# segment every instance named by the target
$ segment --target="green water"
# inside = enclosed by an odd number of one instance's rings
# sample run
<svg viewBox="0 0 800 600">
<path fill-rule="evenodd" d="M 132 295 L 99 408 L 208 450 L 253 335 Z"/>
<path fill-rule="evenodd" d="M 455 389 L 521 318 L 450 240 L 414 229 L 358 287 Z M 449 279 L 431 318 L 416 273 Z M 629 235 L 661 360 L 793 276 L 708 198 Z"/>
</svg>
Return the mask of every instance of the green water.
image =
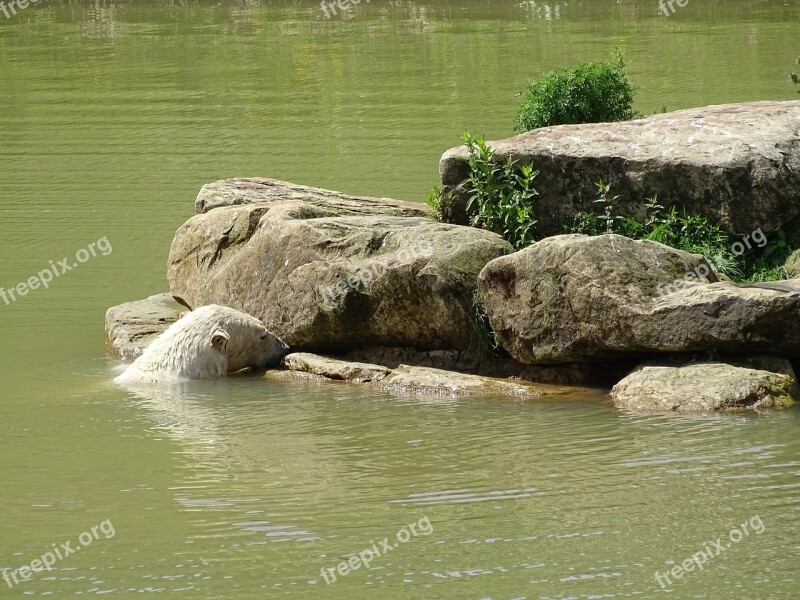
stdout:
<svg viewBox="0 0 800 600">
<path fill-rule="evenodd" d="M 422 200 L 437 178 L 437 158 L 467 127 L 495 137 L 510 135 L 517 91 L 537 72 L 609 54 L 615 45 L 626 50 L 641 112 L 726 102 L 797 97 L 787 76 L 799 54 L 800 2 L 693 1 L 664 18 L 654 2 L 372 2 L 327 20 L 316 3 L 41 2 L 7 20 L 0 14 L 0 286 L 9 289 L 49 266 L 105 237 L 114 251 L 91 257 L 50 283 L 0 308 L 0 568 L 17 569 L 94 527 L 99 534 L 78 551 L 11 588 L 0 579 L 0 597 L 159 594 L 185 598 L 659 598 L 759 599 L 800 597 L 800 449 L 798 412 L 717 418 L 639 416 L 616 412 L 602 392 L 577 395 L 569 402 L 521 402 L 488 398 L 457 401 L 393 397 L 350 386 L 246 378 L 194 383 L 164 396 L 137 397 L 109 383 L 118 366 L 104 356 L 102 322 L 106 307 L 166 290 L 165 260 L 173 232 L 190 214 L 201 184 L 226 176 L 268 176 L 355 193 Z M 663 591 L 654 578 L 755 517 L 763 526 Z M 328 585 L 319 573 L 427 518 L 432 528 Z"/>
</svg>

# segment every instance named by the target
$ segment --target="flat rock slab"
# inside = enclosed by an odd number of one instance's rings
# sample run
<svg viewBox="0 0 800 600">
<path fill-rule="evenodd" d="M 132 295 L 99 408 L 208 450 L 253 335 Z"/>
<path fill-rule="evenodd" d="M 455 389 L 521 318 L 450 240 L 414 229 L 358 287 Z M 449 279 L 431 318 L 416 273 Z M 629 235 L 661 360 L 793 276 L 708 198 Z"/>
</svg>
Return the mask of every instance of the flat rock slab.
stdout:
<svg viewBox="0 0 800 600">
<path fill-rule="evenodd" d="M 278 372 L 268 372 L 264 377 L 271 378 L 276 377 L 317 381 L 330 381 L 334 380 L 370 384 L 397 395 L 464 397 L 469 396 L 493 396 L 523 398 L 536 398 L 578 391 L 574 389 L 468 374 L 452 371 L 418 366 L 400 365 L 393 370 L 381 365 L 357 362 L 321 356 L 310 353 L 292 353 L 284 358 L 284 365 L 288 371 Z"/>
<path fill-rule="evenodd" d="M 774 230 L 800 215 L 800 101 L 766 101 L 687 109 L 625 122 L 557 126 L 538 129 L 504 140 L 489 142 L 499 161 L 511 157 L 523 164 L 531 164 L 541 172 L 534 182 L 539 194 L 536 199 L 537 230 L 540 237 L 560 233 L 564 223 L 572 223 L 575 212 L 595 212 L 596 182 L 601 181 L 612 184 L 615 213 L 643 217 L 643 199 L 657 194 L 658 202 L 668 208 L 676 206 L 701 214 L 730 232 L 744 235 L 761 228 L 765 231 Z M 457 188 L 468 172 L 466 147 L 462 146 L 446 151 L 440 162 L 440 175 L 444 188 L 455 194 L 457 211 L 465 204 L 465 193 Z"/>
<path fill-rule="evenodd" d="M 379 365 L 341 360 L 308 353 L 291 353 L 284 358 L 284 365 L 291 371 L 302 372 L 324 377 L 328 379 L 361 383 L 382 380 L 391 372 L 389 368 Z"/>
<path fill-rule="evenodd" d="M 616 407 L 644 411 L 691 411 L 752 410 L 786 408 L 798 401 L 798 385 L 788 361 L 781 361 L 785 364 L 780 373 L 722 363 L 698 363 L 675 367 L 676 366 L 642 365 L 612 388 L 611 394 Z"/>
<path fill-rule="evenodd" d="M 140 300 L 126 303 L 108 309 L 105 318 L 105 330 L 107 351 L 115 357 L 132 360 L 137 358 L 152 340 L 162 333 L 188 309 L 176 302 L 168 292 Z"/>
<path fill-rule="evenodd" d="M 195 206 L 197 214 L 202 214 L 216 208 L 252 204 L 301 203 L 316 207 L 340 216 L 359 216 L 380 214 L 395 216 L 407 216 L 426 217 L 429 210 L 426 204 L 391 199 L 348 195 L 340 192 L 296 184 L 268 178 L 231 178 L 217 181 L 203 186 L 196 200 Z"/>
<path fill-rule="evenodd" d="M 462 397 L 467 396 L 507 396 L 523 398 L 536 398 L 551 394 L 564 393 L 565 389 L 552 386 L 546 386 L 498 379 L 431 368 L 401 365 L 379 383 L 383 389 L 394 394 L 411 395 Z"/>
</svg>

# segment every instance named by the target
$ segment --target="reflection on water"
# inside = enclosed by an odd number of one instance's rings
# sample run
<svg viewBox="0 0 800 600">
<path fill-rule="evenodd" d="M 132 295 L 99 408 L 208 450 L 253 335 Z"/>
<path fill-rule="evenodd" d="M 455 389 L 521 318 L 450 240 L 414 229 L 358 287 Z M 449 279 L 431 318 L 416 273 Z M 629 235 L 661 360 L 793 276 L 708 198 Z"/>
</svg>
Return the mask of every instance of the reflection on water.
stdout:
<svg viewBox="0 0 800 600">
<path fill-rule="evenodd" d="M 653 595 L 658 587 L 652 573 L 663 571 L 757 513 L 766 531 L 720 556 L 701 574 L 683 580 L 679 590 L 702 596 L 732 585 L 789 596 L 796 587 L 793 563 L 798 500 L 797 413 L 728 418 L 640 416 L 613 411 L 602 392 L 571 403 L 519 402 L 473 399 L 441 404 L 386 395 L 364 386 L 242 377 L 216 382 L 195 382 L 148 394 L 108 388 L 92 400 L 92 412 L 104 425 L 82 443 L 117 454 L 132 443 L 142 455 L 128 455 L 117 471 L 102 471 L 103 456 L 72 465 L 58 492 L 113 518 L 118 536 L 57 566 L 56 579 L 38 578 L 27 586 L 30 591 L 187 590 L 206 596 L 285 590 L 301 597 L 315 597 L 314 586 L 324 586 L 326 597 L 368 597 L 373 586 L 392 597 L 562 597 L 566 595 Z M 326 585 L 319 572 L 426 516 L 433 525 L 433 534 L 403 543 L 365 568 Z M 11 557 L 12 566 L 30 559 L 51 532 L 41 528 L 35 544 L 16 538 L 23 551 Z M 89 502 L 86 480 L 98 479 L 91 489 L 102 501 Z M 62 514 L 66 507 L 56 502 L 44 510 Z M 119 438 L 111 445 L 102 442 L 107 432 Z M 45 488 L 25 480 L 27 490 Z"/>
<path fill-rule="evenodd" d="M 342 18 L 325 19 L 317 2 L 80 2 L 48 0 L 0 22 L 0 284 L 7 289 L 104 235 L 115 251 L 58 279 L 57 284 L 0 308 L 0 362 L 4 375 L 0 406 L 0 568 L 17 569 L 107 518 L 117 532 L 10 589 L 0 579 L 0 590 L 8 595 L 182 593 L 191 598 L 373 598 L 651 598 L 661 591 L 653 577 L 756 514 L 763 518 L 765 533 L 747 539 L 675 586 L 675 598 L 793 598 L 798 596 L 798 413 L 706 417 L 643 416 L 614 410 L 604 393 L 587 390 L 568 402 L 396 397 L 366 387 L 246 377 L 134 393 L 111 384 L 117 366 L 104 358 L 102 323 L 107 306 L 165 291 L 165 261 L 174 230 L 191 215 L 198 187 L 218 177 L 270 176 L 357 193 L 421 200 L 436 180 L 438 157 L 467 127 L 492 137 L 509 135 L 520 88 L 537 72 L 626 49 L 642 112 L 719 102 L 796 97 L 787 75 L 794 65 L 800 2 L 692 2 L 668 18 L 657 16 L 657 2 L 371 2 L 352 7 Z M 319 573 L 426 516 L 434 528 L 329 585 Z"/>
</svg>

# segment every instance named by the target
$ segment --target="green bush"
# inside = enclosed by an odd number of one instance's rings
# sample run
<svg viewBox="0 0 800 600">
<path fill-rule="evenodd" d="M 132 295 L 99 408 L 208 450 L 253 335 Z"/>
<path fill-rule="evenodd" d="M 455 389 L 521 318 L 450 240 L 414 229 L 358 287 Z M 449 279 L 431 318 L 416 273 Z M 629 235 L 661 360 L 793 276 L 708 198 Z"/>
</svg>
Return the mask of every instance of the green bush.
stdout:
<svg viewBox="0 0 800 600">
<path fill-rule="evenodd" d="M 635 91 L 627 79 L 622 54 L 617 51 L 617 62 L 584 62 L 570 69 L 552 71 L 530 82 L 523 95 L 524 101 L 515 120 L 515 132 L 520 133 L 542 127 L 564 124 L 578 124 L 629 120 L 635 116 L 632 107 Z"/>
<path fill-rule="evenodd" d="M 441 186 L 437 186 L 428 194 L 426 202 L 430 208 L 429 215 L 433 218 L 440 222 L 451 222 L 453 214 L 453 199 L 448 193 L 444 192 Z"/>
<path fill-rule="evenodd" d="M 518 166 L 510 157 L 504 162 L 495 161 L 495 152 L 485 142 L 484 137 L 465 132 L 463 138 L 469 153 L 468 163 L 470 172 L 462 185 L 469 195 L 466 207 L 471 216 L 471 225 L 490 230 L 502 236 L 518 250 L 534 242 L 533 229 L 537 222 L 534 211 L 533 198 L 538 194 L 533 185 L 533 180 L 539 173 L 529 165 Z"/>
<path fill-rule="evenodd" d="M 616 215 L 613 204 L 617 197 L 611 195 L 610 185 L 597 182 L 598 198 L 595 202 L 601 209 L 595 213 L 578 213 L 571 228 L 565 228 L 572 232 L 593 235 L 616 233 L 634 239 L 652 240 L 691 253 L 704 255 L 715 270 L 726 275 L 735 281 L 749 283 L 778 280 L 787 278 L 783 265 L 794 250 L 800 248 L 800 219 L 785 229 L 779 229 L 767 236 L 767 243 L 761 247 L 752 244 L 742 255 L 734 253 L 734 244 L 742 242 L 742 238 L 730 235 L 700 215 L 677 211 L 675 207 L 668 211 L 658 204 L 657 197 L 649 198 L 645 203 L 646 217 L 644 224 L 633 218 Z"/>
</svg>

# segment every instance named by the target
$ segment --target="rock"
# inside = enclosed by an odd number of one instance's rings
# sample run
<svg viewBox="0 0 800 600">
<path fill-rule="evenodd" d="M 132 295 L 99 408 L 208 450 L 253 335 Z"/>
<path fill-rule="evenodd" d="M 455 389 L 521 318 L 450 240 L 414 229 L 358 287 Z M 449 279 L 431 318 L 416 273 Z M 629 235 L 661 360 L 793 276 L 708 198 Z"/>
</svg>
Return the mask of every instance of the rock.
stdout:
<svg viewBox="0 0 800 600">
<path fill-rule="evenodd" d="M 481 358 L 473 351 L 435 351 L 423 352 L 410 348 L 382 347 L 368 347 L 345 352 L 340 358 L 346 361 L 358 361 L 378 364 L 393 370 L 402 364 L 468 373 L 497 378 L 510 378 L 537 383 L 565 385 L 588 385 L 609 387 L 618 381 L 634 368 L 638 362 L 622 360 L 540 365 L 531 365 L 521 363 L 503 353 Z"/>
<path fill-rule="evenodd" d="M 472 300 L 479 271 L 490 261 L 513 250 L 499 235 L 483 230 L 438 223 L 427 218 L 386 216 L 318 217 L 319 207 L 290 202 L 273 204 L 264 203 L 219 208 L 194 217 L 178 230 L 169 253 L 168 277 L 172 294 L 191 307 L 212 303 L 225 304 L 255 316 L 296 351 L 334 352 L 369 346 L 414 346 L 420 350 L 468 349 L 475 344 Z"/>
<path fill-rule="evenodd" d="M 144 300 L 130 302 L 108 309 L 105 318 L 105 330 L 107 349 L 115 357 L 132 360 L 138 357 L 154 338 L 162 333 L 188 309 L 176 302 L 169 293 L 152 296 Z"/>
<path fill-rule="evenodd" d="M 747 285 L 718 282 L 704 258 L 649 241 L 636 241 L 617 235 L 596 236 L 566 235 L 548 238 L 514 254 L 494 260 L 486 266 L 479 276 L 479 296 L 501 346 L 520 362 L 534 364 L 577 362 L 602 358 L 626 358 L 650 354 L 713 351 L 732 354 L 772 353 L 789 357 L 800 355 L 800 280 Z"/>
<path fill-rule="evenodd" d="M 557 126 L 539 129 L 504 140 L 489 143 L 499 161 L 511 156 L 522 164 L 530 163 L 541 172 L 534 182 L 539 194 L 536 199 L 537 231 L 540 237 L 561 233 L 563 224 L 572 222 L 576 211 L 593 212 L 592 202 L 596 197 L 595 183 L 601 180 L 612 185 L 613 194 L 620 197 L 613 203 L 616 214 L 643 216 L 643 199 L 657 194 L 658 201 L 668 209 L 674 205 L 701 214 L 731 233 L 746 234 L 761 228 L 766 231 L 774 230 L 800 215 L 800 101 L 766 101 L 705 107 L 677 111 L 625 122 Z M 468 172 L 465 146 L 446 151 L 440 162 L 440 174 L 444 189 L 455 194 L 456 214 L 464 215 L 465 194 L 457 188 Z"/>
<path fill-rule="evenodd" d="M 790 279 L 800 278 L 800 250 L 795 250 L 789 257 L 786 261 L 784 265 L 784 270 L 786 271 L 787 275 Z"/>
<path fill-rule="evenodd" d="M 704 411 L 785 408 L 797 401 L 800 394 L 795 376 L 788 362 L 784 360 L 780 373 L 716 362 L 691 364 L 676 367 L 672 366 L 642 365 L 612 388 L 611 394 L 616 406 L 628 409 L 662 411 Z"/>
<path fill-rule="evenodd" d="M 414 367 L 406 365 L 401 365 L 379 383 L 388 392 L 406 395 L 427 395 L 456 397 L 469 396 L 510 396 L 527 398 L 566 393 L 565 389 L 552 386 L 535 385 L 525 382 L 511 381 L 424 367 Z"/>
<path fill-rule="evenodd" d="M 266 178 L 236 178 L 220 180 L 203 186 L 196 200 L 196 213 L 201 214 L 216 208 L 251 204 L 270 205 L 289 202 L 296 204 L 301 203 L 328 211 L 328 216 L 361 216 L 378 214 L 396 216 L 409 216 L 426 217 L 429 209 L 426 204 L 382 198 L 375 198 L 360 196 L 350 196 L 339 192 L 312 187 Z"/>
<path fill-rule="evenodd" d="M 405 348 L 393 347 L 367 347 L 351 350 L 342 355 L 343 360 L 363 361 L 381 365 L 393 370 L 402 364 L 429 367 L 451 371 L 468 372 L 477 372 L 479 368 L 479 360 L 476 353 L 471 351 L 440 350 L 428 351 L 419 351 L 410 347 Z"/>
<path fill-rule="evenodd" d="M 329 379 L 349 381 L 356 383 L 379 381 L 383 379 L 390 373 L 390 369 L 380 365 L 347 361 L 330 358 L 309 353 L 291 353 L 284 358 L 284 364 L 289 370 L 321 376 Z"/>
</svg>

